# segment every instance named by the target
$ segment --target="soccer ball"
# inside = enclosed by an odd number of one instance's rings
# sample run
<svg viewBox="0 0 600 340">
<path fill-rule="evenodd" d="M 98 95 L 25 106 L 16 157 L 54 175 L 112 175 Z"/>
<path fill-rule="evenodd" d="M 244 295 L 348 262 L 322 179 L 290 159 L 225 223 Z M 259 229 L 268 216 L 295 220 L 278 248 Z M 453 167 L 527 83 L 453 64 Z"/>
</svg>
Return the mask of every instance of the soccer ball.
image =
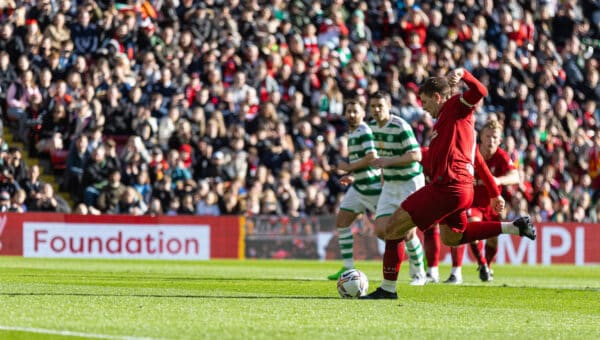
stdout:
<svg viewBox="0 0 600 340">
<path fill-rule="evenodd" d="M 366 275 L 362 272 L 356 269 L 349 269 L 341 274 L 338 280 L 337 285 L 338 292 L 342 298 L 357 298 L 366 294 L 368 290 L 368 280 Z"/>
</svg>

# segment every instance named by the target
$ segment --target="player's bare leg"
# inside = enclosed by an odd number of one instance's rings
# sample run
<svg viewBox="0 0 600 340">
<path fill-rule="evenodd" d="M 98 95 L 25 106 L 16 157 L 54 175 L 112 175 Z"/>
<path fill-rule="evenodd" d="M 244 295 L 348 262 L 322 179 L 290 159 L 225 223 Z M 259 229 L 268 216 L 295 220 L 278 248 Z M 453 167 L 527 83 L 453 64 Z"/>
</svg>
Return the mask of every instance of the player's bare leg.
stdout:
<svg viewBox="0 0 600 340">
<path fill-rule="evenodd" d="M 343 260 L 343 267 L 335 273 L 328 276 L 328 280 L 337 280 L 344 271 L 354 268 L 353 251 L 353 234 L 350 226 L 360 214 L 347 210 L 340 209 L 336 217 L 336 227 L 338 234 L 338 241 L 340 250 Z"/>
<path fill-rule="evenodd" d="M 411 217 L 410 214 L 400 207 L 394 213 L 390 218 L 387 223 L 385 230 L 386 234 L 386 238 L 393 239 L 402 238 L 408 231 L 416 226 Z"/>
<path fill-rule="evenodd" d="M 457 246 L 461 244 L 461 240 L 463 237 L 463 233 L 457 232 L 450 228 L 448 225 L 444 224 L 440 224 L 440 234 L 443 245 L 444 244 L 448 246 Z"/>
</svg>

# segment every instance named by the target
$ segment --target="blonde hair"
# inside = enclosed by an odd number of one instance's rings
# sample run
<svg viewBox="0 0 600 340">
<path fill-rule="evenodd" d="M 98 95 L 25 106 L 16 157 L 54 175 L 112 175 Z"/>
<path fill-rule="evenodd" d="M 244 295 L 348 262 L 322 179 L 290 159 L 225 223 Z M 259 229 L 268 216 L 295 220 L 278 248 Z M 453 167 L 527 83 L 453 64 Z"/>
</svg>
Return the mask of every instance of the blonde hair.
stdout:
<svg viewBox="0 0 600 340">
<path fill-rule="evenodd" d="M 495 130 L 497 129 L 501 131 L 503 130 L 503 125 L 496 119 L 489 119 L 483 126 L 481 130 L 483 130 L 482 131 L 486 129 Z"/>
</svg>

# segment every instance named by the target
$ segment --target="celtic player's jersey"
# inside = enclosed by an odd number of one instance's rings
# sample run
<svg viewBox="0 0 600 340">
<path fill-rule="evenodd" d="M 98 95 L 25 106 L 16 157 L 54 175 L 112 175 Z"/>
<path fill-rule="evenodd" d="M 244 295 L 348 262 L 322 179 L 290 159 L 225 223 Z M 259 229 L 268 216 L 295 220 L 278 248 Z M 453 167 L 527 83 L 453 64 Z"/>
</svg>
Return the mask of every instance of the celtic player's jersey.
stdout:
<svg viewBox="0 0 600 340">
<path fill-rule="evenodd" d="M 368 152 L 376 152 L 374 141 L 374 137 L 370 127 L 366 123 L 362 122 L 355 130 L 350 132 L 348 138 L 349 157 L 350 163 L 354 163 L 365 157 Z M 366 195 L 379 195 L 381 191 L 381 173 L 380 169 L 369 166 L 352 172 L 355 178 L 353 186 L 359 193 Z"/>
<path fill-rule="evenodd" d="M 375 141 L 375 146 L 379 157 L 395 157 L 400 156 L 409 151 L 420 148 L 411 127 L 406 121 L 399 117 L 392 115 L 388 123 L 381 127 L 377 125 L 376 121 L 372 121 L 369 125 L 372 130 Z M 418 162 L 414 162 L 409 165 L 387 167 L 383 169 L 384 182 L 406 181 L 422 173 L 422 165 Z"/>
</svg>

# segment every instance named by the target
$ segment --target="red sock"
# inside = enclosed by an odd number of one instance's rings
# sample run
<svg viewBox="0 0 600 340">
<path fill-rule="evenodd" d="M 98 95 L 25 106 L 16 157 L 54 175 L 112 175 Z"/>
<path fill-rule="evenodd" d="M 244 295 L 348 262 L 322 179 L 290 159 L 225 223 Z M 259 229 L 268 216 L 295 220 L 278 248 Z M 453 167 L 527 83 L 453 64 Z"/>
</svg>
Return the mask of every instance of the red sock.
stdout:
<svg viewBox="0 0 600 340">
<path fill-rule="evenodd" d="M 492 237 L 500 235 L 502 231 L 501 223 L 496 221 L 490 222 L 469 222 L 467 226 L 464 231 L 461 243 L 467 243 L 478 240 L 483 240 Z"/>
<path fill-rule="evenodd" d="M 458 245 L 460 246 L 455 246 L 451 247 L 452 262 L 452 266 L 455 267 L 461 267 L 463 262 L 464 255 L 465 245 Z"/>
<path fill-rule="evenodd" d="M 400 269 L 401 260 L 404 256 L 404 246 L 402 243 L 402 238 L 397 240 L 386 240 L 385 249 L 383 257 L 383 275 L 384 279 L 392 281 L 397 281 L 399 269 Z"/>
<path fill-rule="evenodd" d="M 486 264 L 486 260 L 483 256 L 483 242 L 481 241 L 477 241 L 475 242 L 471 242 L 470 245 L 471 250 L 475 258 L 480 266 L 482 266 Z M 486 254 L 487 256 L 487 252 L 486 250 Z"/>
<path fill-rule="evenodd" d="M 497 245 L 491 245 L 486 242 L 485 249 L 485 256 L 488 266 L 491 265 L 491 264 L 495 257 L 497 253 Z"/>
<path fill-rule="evenodd" d="M 439 228 L 432 227 L 424 231 L 424 246 L 428 267 L 437 267 L 439 263 L 440 251 L 440 235 Z"/>
</svg>

